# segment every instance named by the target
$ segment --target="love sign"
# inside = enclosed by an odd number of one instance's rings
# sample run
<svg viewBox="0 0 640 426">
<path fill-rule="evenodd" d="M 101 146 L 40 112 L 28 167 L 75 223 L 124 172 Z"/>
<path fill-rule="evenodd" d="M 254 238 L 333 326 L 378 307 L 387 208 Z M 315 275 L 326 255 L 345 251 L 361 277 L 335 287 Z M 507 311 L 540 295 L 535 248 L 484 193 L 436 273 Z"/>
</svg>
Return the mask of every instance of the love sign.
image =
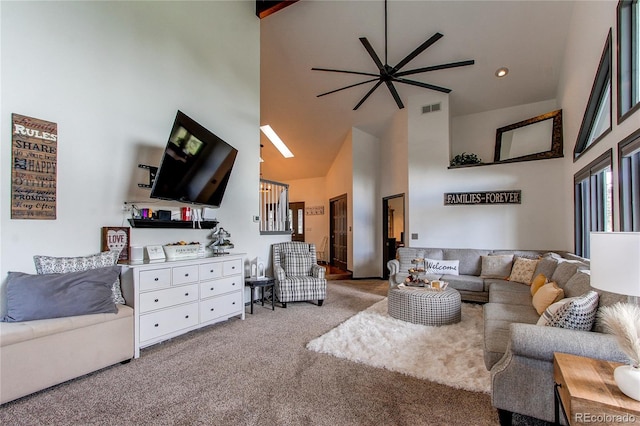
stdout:
<svg viewBox="0 0 640 426">
<path fill-rule="evenodd" d="M 102 251 L 120 251 L 119 260 L 121 261 L 129 259 L 130 233 L 130 228 L 126 227 L 102 227 Z"/>
</svg>

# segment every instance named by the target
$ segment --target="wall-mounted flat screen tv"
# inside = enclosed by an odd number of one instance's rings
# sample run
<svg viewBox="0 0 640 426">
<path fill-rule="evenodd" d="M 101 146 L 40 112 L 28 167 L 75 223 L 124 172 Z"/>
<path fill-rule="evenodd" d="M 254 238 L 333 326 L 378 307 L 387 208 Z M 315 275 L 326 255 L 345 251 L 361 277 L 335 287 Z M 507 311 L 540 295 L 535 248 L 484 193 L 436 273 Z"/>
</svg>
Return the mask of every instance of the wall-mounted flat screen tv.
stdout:
<svg viewBox="0 0 640 426">
<path fill-rule="evenodd" d="M 178 110 L 164 154 L 153 183 L 150 196 L 154 198 L 219 207 L 226 189 L 238 151 L 227 143 L 182 112 Z"/>
</svg>

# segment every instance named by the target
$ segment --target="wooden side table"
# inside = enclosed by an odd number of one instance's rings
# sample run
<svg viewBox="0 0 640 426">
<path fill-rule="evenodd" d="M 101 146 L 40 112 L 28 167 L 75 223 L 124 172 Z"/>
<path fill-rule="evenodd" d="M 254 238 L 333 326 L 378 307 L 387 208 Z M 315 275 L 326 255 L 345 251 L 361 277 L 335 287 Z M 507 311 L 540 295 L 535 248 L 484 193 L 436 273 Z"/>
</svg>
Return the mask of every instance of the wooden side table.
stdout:
<svg viewBox="0 0 640 426">
<path fill-rule="evenodd" d="M 561 409 L 566 422 L 571 425 L 587 424 L 591 425 L 632 424 L 640 421 L 640 402 L 628 397 L 621 392 L 615 383 L 613 376 L 613 371 L 620 363 L 594 359 L 562 353 L 554 353 L 555 411 L 555 424 L 559 424 Z"/>
<path fill-rule="evenodd" d="M 253 314 L 253 309 L 254 297 L 253 293 L 255 288 L 258 287 L 261 289 L 261 298 L 262 306 L 264 306 L 265 292 L 265 288 L 272 288 L 272 293 L 271 300 L 272 310 L 274 310 L 275 306 L 274 302 L 275 296 L 273 293 L 273 287 L 275 283 L 275 279 L 270 277 L 264 278 L 249 278 L 245 279 L 245 286 L 250 286 L 250 313 Z"/>
</svg>

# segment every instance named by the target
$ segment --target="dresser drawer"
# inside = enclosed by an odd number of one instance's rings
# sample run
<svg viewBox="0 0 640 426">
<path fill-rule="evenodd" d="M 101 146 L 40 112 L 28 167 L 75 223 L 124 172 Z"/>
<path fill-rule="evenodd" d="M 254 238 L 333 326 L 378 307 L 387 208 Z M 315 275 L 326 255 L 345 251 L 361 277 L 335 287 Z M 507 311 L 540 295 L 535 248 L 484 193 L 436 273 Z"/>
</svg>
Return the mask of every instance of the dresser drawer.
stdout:
<svg viewBox="0 0 640 426">
<path fill-rule="evenodd" d="M 140 279 L 140 291 L 148 291 L 163 288 L 169 287 L 171 282 L 171 268 L 165 268 L 161 269 L 140 271 L 139 275 Z"/>
<path fill-rule="evenodd" d="M 200 310 L 201 312 L 200 321 L 205 322 L 220 317 L 241 313 L 244 308 L 242 301 L 242 291 L 231 293 L 201 301 L 200 304 Z"/>
<path fill-rule="evenodd" d="M 213 279 L 222 277 L 223 273 L 223 262 L 214 262 L 205 264 L 199 266 L 199 272 L 200 280 L 204 281 L 205 280 Z"/>
<path fill-rule="evenodd" d="M 140 312 L 147 312 L 198 300 L 198 284 L 193 284 L 188 286 L 174 287 L 140 294 L 139 301 L 139 308 Z"/>
<path fill-rule="evenodd" d="M 172 285 L 180 285 L 199 281 L 198 280 L 198 265 L 191 265 L 187 266 L 177 267 L 172 268 Z"/>
<path fill-rule="evenodd" d="M 216 280 L 205 282 L 200 283 L 200 295 L 201 299 L 219 295 L 233 291 L 236 291 L 244 287 L 242 282 L 241 284 L 241 279 L 240 275 L 235 277 L 228 277 Z"/>
<path fill-rule="evenodd" d="M 168 309 L 140 316 L 140 341 L 143 342 L 186 328 L 194 326 L 198 324 L 198 303 L 192 303 L 187 305 L 183 305 Z"/>
<path fill-rule="evenodd" d="M 223 261 L 223 275 L 226 276 L 236 275 L 241 273 L 242 262 L 241 259 L 225 261 Z"/>
</svg>

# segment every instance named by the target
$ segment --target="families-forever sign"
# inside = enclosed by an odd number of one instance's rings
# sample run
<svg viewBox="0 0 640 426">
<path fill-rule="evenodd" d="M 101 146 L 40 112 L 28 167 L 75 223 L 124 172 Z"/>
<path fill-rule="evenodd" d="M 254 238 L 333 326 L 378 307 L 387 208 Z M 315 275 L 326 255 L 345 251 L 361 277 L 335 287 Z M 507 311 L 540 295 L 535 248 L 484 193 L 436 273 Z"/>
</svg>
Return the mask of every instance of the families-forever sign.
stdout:
<svg viewBox="0 0 640 426">
<path fill-rule="evenodd" d="M 50 122 L 16 114 L 12 114 L 12 160 L 11 219 L 43 219 L 56 220 L 56 214 L 57 154 L 57 124 Z"/>
</svg>

